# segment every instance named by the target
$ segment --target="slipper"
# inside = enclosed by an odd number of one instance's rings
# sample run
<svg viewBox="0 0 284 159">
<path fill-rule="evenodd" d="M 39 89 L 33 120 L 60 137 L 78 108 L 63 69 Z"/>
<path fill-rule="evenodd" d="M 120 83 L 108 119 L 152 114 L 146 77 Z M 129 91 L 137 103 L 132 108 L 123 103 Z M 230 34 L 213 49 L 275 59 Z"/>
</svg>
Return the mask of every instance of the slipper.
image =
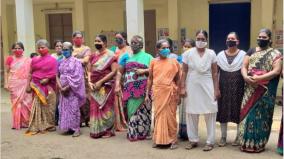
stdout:
<svg viewBox="0 0 284 159">
<path fill-rule="evenodd" d="M 189 142 L 189 144 L 184 148 L 188 150 L 189 150 L 194 148 L 198 146 L 198 143 L 196 142 Z"/>
<path fill-rule="evenodd" d="M 206 144 L 204 148 L 203 147 L 203 151 L 211 151 L 214 147 L 214 145 L 210 144 Z"/>
</svg>

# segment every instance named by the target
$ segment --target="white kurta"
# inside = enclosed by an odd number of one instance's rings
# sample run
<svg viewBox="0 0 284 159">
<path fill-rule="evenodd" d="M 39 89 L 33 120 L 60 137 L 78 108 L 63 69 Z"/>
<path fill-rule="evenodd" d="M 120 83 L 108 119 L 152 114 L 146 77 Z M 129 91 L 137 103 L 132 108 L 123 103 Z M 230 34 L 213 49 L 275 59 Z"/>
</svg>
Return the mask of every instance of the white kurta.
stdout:
<svg viewBox="0 0 284 159">
<path fill-rule="evenodd" d="M 198 53 L 196 48 L 192 48 L 192 49 L 183 54 L 183 63 L 188 64 L 188 72 L 186 80 L 186 86 L 187 96 L 185 99 L 186 109 L 186 113 L 195 114 L 202 114 L 215 113 L 218 111 L 217 102 L 214 98 L 214 87 L 213 83 L 211 67 L 212 63 L 216 63 L 216 55 L 214 51 L 210 49 L 206 49 L 204 54 L 201 58 Z"/>
</svg>

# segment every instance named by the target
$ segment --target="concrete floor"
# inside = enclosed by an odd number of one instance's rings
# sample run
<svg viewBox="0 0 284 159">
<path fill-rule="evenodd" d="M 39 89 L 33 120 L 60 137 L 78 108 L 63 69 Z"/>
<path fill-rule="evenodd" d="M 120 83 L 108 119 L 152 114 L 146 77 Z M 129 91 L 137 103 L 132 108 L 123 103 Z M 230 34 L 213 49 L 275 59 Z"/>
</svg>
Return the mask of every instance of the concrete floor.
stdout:
<svg viewBox="0 0 284 159">
<path fill-rule="evenodd" d="M 163 149 L 155 149 L 151 148 L 152 142 L 150 141 L 129 142 L 126 138 L 126 132 L 116 133 L 116 136 L 108 139 L 100 139 L 94 140 L 89 137 L 89 128 L 81 128 L 82 134 L 79 138 L 73 138 L 70 136 L 64 136 L 60 135 L 56 132 L 49 133 L 32 136 L 24 136 L 25 129 L 19 131 L 11 129 L 11 119 L 9 95 L 2 88 L 1 101 L 1 158 L 4 159 L 80 159 L 149 159 L 257 159 L 278 159 L 283 158 L 275 152 L 277 143 L 281 116 L 281 106 L 275 106 L 274 120 L 269 141 L 266 147 L 266 151 L 258 154 L 252 154 L 240 152 L 239 148 L 228 145 L 228 146 L 221 148 L 217 146 L 210 152 L 203 152 L 202 147 L 204 146 L 206 135 L 206 127 L 202 117 L 199 127 L 201 139 L 200 147 L 189 151 L 184 149 L 187 143 L 186 141 L 179 141 L 179 148 L 175 150 Z M 230 124 L 228 132 L 228 142 L 233 142 L 236 133 L 234 124 Z M 216 143 L 220 137 L 220 128 L 217 123 L 216 138 Z"/>
</svg>

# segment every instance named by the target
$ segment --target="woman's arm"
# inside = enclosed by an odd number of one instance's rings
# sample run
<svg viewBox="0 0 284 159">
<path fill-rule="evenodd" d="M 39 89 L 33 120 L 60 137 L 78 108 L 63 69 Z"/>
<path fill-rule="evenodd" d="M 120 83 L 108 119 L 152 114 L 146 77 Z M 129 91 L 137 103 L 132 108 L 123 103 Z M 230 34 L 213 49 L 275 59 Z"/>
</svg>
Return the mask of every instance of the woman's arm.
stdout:
<svg viewBox="0 0 284 159">
<path fill-rule="evenodd" d="M 244 79 L 248 84 L 255 85 L 256 83 L 257 82 L 253 79 L 251 78 L 253 77 L 248 76 L 248 72 L 249 60 L 249 56 L 246 55 L 244 58 L 243 63 L 241 70 L 241 73 Z"/>
<path fill-rule="evenodd" d="M 180 89 L 180 94 L 182 97 L 186 97 L 186 93 L 185 89 L 186 85 L 185 86 L 186 80 L 186 79 L 188 71 L 188 65 L 184 63 L 182 65 L 182 76 L 180 82 L 180 87 L 179 85 Z"/>
<path fill-rule="evenodd" d="M 265 74 L 261 75 L 257 76 L 259 75 L 255 75 L 251 78 L 254 79 L 256 81 L 268 81 L 279 75 L 280 75 L 280 74 L 282 70 L 282 59 L 279 59 L 275 61 L 272 66 L 273 67 L 272 71 L 269 72 Z"/>
<path fill-rule="evenodd" d="M 111 79 L 113 79 L 113 78 L 116 74 L 118 66 L 116 62 L 113 62 L 111 65 L 111 72 L 104 77 L 102 79 L 95 83 L 95 89 L 99 89 L 102 85 Z"/>
<path fill-rule="evenodd" d="M 121 89 L 121 82 L 122 76 L 124 73 L 124 68 L 122 66 L 118 66 L 117 73 L 116 71 L 115 86 L 115 93 L 118 93 L 116 94 L 120 93 Z"/>
<path fill-rule="evenodd" d="M 218 77 L 218 68 L 217 63 L 212 63 L 211 67 L 212 71 L 212 75 L 214 88 L 214 92 L 215 100 L 217 100 L 220 96 L 219 84 Z"/>
<path fill-rule="evenodd" d="M 153 79 L 153 74 L 152 70 L 149 71 L 148 69 L 149 77 L 148 75 L 147 86 L 146 91 L 145 100 L 147 103 L 150 99 L 149 98 L 149 93 L 152 87 Z"/>
</svg>

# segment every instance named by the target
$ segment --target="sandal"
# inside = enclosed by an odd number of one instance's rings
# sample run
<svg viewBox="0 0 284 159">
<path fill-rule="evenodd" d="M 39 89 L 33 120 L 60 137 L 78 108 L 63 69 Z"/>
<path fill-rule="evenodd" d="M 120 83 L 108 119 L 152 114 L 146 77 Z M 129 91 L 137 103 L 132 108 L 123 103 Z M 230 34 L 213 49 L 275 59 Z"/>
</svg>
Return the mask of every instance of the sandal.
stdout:
<svg viewBox="0 0 284 159">
<path fill-rule="evenodd" d="M 170 146 L 170 150 L 173 150 L 178 148 L 178 145 L 176 143 L 172 143 Z"/>
<path fill-rule="evenodd" d="M 79 137 L 80 136 L 80 132 L 78 131 L 76 132 L 74 132 L 72 136 L 73 137 Z"/>
<path fill-rule="evenodd" d="M 152 144 L 152 148 L 158 148 L 158 145 L 154 143 Z"/>
<path fill-rule="evenodd" d="M 214 145 L 212 144 L 206 144 L 204 148 L 203 147 L 203 151 L 211 151 L 214 147 Z"/>
<path fill-rule="evenodd" d="M 218 142 L 219 147 L 223 147 L 226 146 L 227 142 L 226 144 L 226 138 L 224 137 L 223 136 L 220 140 L 219 144 Z"/>
<path fill-rule="evenodd" d="M 189 142 L 189 144 L 184 148 L 188 150 L 189 150 L 194 148 L 198 146 L 198 143 L 196 142 Z"/>
</svg>

